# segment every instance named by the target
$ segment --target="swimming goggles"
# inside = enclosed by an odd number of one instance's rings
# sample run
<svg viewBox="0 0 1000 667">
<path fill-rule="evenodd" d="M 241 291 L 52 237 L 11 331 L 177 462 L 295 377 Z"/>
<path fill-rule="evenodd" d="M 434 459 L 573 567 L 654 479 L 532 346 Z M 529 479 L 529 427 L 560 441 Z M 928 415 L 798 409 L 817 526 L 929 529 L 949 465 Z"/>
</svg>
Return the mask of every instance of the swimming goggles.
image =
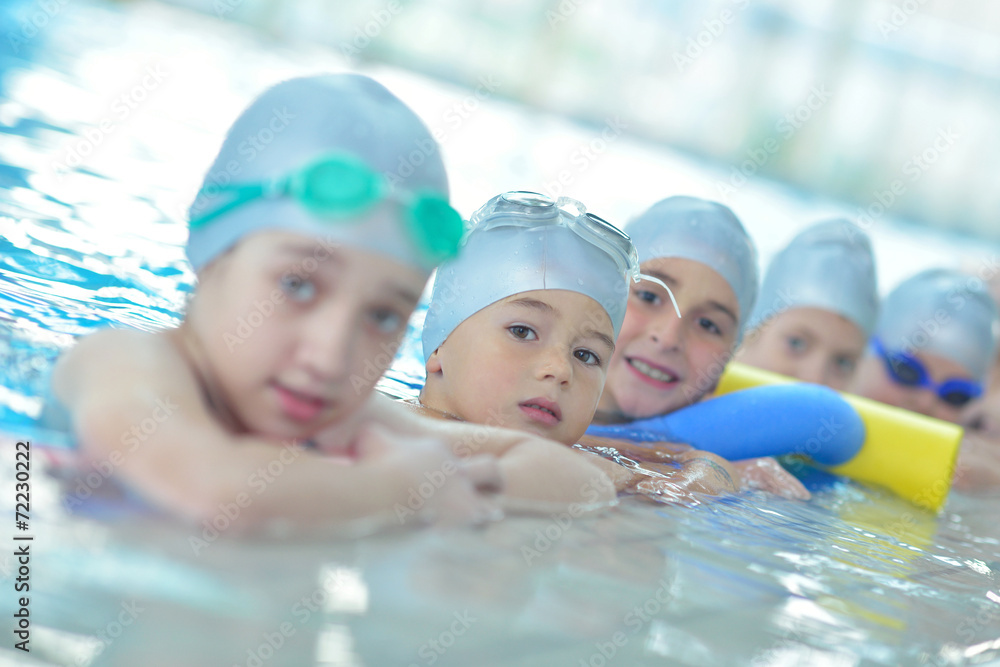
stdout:
<svg viewBox="0 0 1000 667">
<path fill-rule="evenodd" d="M 473 214 L 470 224 L 485 231 L 497 227 L 512 226 L 530 229 L 550 225 L 567 227 L 576 234 L 614 259 L 621 273 L 637 283 L 643 280 L 653 281 L 667 290 L 678 316 L 681 316 L 674 296 L 668 287 L 660 280 L 640 273 L 638 254 L 630 238 L 627 234 L 599 216 L 588 212 L 582 202 L 566 197 L 560 197 L 557 201 L 544 194 L 527 191 L 511 191 L 495 197 Z"/>
<path fill-rule="evenodd" d="M 960 407 L 983 394 L 981 385 L 971 380 L 963 378 L 952 378 L 938 384 L 931 380 L 925 366 L 917 357 L 902 351 L 888 352 L 879 338 L 876 336 L 871 339 L 872 346 L 882 358 L 889 374 L 894 381 L 905 386 L 931 389 L 944 402 L 955 407 Z"/>
<path fill-rule="evenodd" d="M 190 229 L 196 229 L 237 208 L 255 200 L 291 197 L 313 215 L 333 222 L 348 224 L 355 222 L 352 218 L 367 211 L 384 199 L 399 202 L 406 210 L 405 227 L 410 237 L 428 260 L 439 263 L 456 255 L 464 232 L 464 225 L 460 215 L 442 196 L 431 192 L 411 193 L 391 191 L 385 178 L 354 156 L 342 153 L 329 153 L 284 176 L 254 183 L 234 183 L 210 186 L 199 192 L 199 196 L 209 194 L 209 190 L 233 194 L 232 198 L 214 210 L 189 220 Z"/>
</svg>

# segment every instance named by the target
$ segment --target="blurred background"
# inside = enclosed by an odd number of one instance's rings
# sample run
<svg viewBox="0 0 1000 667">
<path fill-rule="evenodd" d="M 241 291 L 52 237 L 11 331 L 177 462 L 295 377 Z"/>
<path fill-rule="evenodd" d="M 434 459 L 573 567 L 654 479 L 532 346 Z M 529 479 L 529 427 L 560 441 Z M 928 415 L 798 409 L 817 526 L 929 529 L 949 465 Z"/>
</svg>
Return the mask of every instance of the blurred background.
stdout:
<svg viewBox="0 0 1000 667">
<path fill-rule="evenodd" d="M 27 48 L 42 44 L 48 23 L 71 21 L 78 7 L 107 11 L 109 21 L 86 27 L 95 32 L 72 76 L 100 82 L 99 101 L 63 104 L 53 124 L 78 132 L 98 124 L 118 95 L 155 63 L 171 71 L 166 85 L 136 107 L 127 132 L 156 132 L 143 121 L 168 106 L 203 138 L 180 154 L 189 166 L 178 199 L 159 209 L 179 221 L 227 125 L 254 93 L 284 77 L 315 71 L 352 69 L 377 76 L 419 112 L 439 139 L 451 174 L 454 200 L 466 215 L 500 190 L 529 189 L 573 196 L 620 225 L 662 197 L 684 192 L 729 203 L 754 235 L 764 264 L 797 230 L 823 216 L 847 215 L 869 231 L 875 241 L 883 294 L 908 274 L 935 264 L 962 266 L 975 273 L 995 271 L 1000 230 L 1000 4 L 977 0 L 951 4 L 940 0 L 388 0 L 135 0 L 118 3 L 80 0 L 8 0 L 4 46 Z M 92 169 L 101 158 L 96 151 L 80 161 Z M 117 130 L 100 152 L 125 139 Z M 80 169 L 54 159 L 62 173 Z"/>
<path fill-rule="evenodd" d="M 927 225 L 999 240 L 1000 228 L 1000 3 L 976 0 L 953 3 L 942 0 L 617 0 L 357 0 L 176 0 L 179 4 L 258 27 L 281 40 L 307 40 L 331 47 L 353 60 L 389 63 L 475 88 L 486 78 L 498 83 L 495 96 L 601 126 L 610 117 L 620 117 L 630 134 L 733 167 L 716 188 L 720 199 L 728 198 L 746 177 L 764 175 L 845 201 L 873 219 L 881 216 L 879 206 Z"/>
</svg>

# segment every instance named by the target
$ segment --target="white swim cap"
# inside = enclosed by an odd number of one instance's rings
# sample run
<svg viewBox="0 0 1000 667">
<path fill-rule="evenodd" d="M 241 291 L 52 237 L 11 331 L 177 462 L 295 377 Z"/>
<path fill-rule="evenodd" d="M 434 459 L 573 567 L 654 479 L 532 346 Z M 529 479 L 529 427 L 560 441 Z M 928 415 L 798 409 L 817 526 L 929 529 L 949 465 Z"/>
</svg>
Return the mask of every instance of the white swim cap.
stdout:
<svg viewBox="0 0 1000 667">
<path fill-rule="evenodd" d="M 894 289 L 884 301 L 876 329 L 876 333 L 886 350 L 927 351 L 948 359 L 962 366 L 977 380 L 982 381 L 993 363 L 1000 331 L 1000 317 L 995 303 L 980 278 L 949 269 L 929 269 L 906 280 Z"/>
<path fill-rule="evenodd" d="M 768 267 L 754 310 L 747 323 L 747 329 L 754 329 L 765 323 L 769 318 L 791 308 L 810 307 L 824 309 L 843 316 L 852 322 L 863 332 L 865 339 L 872 335 L 878 315 L 878 297 L 874 256 L 869 238 L 866 233 L 848 220 L 835 219 L 814 224 L 797 234 L 788 245 L 775 256 Z"/>
<path fill-rule="evenodd" d="M 723 277 L 736 295 L 739 306 L 737 344 L 741 338 L 743 327 L 754 305 L 758 287 L 757 251 L 741 222 L 729 208 L 718 203 L 687 196 L 675 196 L 660 201 L 625 226 L 637 249 L 640 262 L 658 258 L 684 258 L 703 263 Z"/>
<path fill-rule="evenodd" d="M 406 105 L 375 80 L 360 75 L 340 74 L 290 79 L 271 88 L 254 100 L 233 124 L 188 213 L 192 224 L 186 254 L 196 271 L 250 233 L 263 230 L 289 230 L 377 252 L 429 273 L 436 262 L 421 245 L 419 237 L 402 223 L 425 195 L 434 195 L 447 209 L 448 184 L 439 148 L 422 122 Z M 338 177 L 346 172 L 354 185 L 355 175 L 375 203 L 388 198 L 402 205 L 406 212 L 384 204 L 342 214 L 339 219 L 305 208 L 298 192 L 291 192 L 290 184 L 301 169 L 319 158 L 333 155 L 336 169 L 325 173 L 338 189 L 344 180 Z M 461 218 L 454 214 L 461 235 Z"/>
<path fill-rule="evenodd" d="M 512 295 L 535 290 L 569 290 L 591 297 L 607 311 L 617 338 L 627 306 L 629 280 L 638 280 L 638 259 L 629 237 L 608 223 L 587 212 L 581 203 L 563 197 L 556 202 L 539 193 L 511 192 L 494 197 L 471 216 L 470 229 L 458 257 L 442 264 L 437 270 L 422 334 L 423 351 L 425 362 L 459 324 L 483 308 Z"/>
</svg>

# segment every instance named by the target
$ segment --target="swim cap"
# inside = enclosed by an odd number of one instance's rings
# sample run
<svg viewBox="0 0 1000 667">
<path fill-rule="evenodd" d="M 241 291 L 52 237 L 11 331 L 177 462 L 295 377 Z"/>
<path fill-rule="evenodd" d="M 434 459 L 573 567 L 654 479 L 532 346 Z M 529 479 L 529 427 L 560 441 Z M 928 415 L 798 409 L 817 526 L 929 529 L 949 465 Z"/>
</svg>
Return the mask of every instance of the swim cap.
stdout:
<svg viewBox="0 0 1000 667">
<path fill-rule="evenodd" d="M 326 154 L 341 154 L 386 178 L 389 192 L 434 192 L 447 199 L 449 186 L 438 146 L 415 113 L 379 83 L 367 77 L 353 74 L 332 74 L 292 79 L 275 85 L 252 102 L 232 125 L 188 213 L 192 222 L 229 204 L 234 197 L 230 183 L 259 183 L 279 179 Z M 228 211 L 203 225 L 192 225 L 187 246 L 188 259 L 196 271 L 250 233 L 263 230 L 288 230 L 374 251 L 430 273 L 433 264 L 400 223 L 401 213 L 393 206 L 380 205 L 339 225 L 312 214 L 291 196 L 262 197 Z"/>
<path fill-rule="evenodd" d="M 422 335 L 424 362 L 464 320 L 491 304 L 513 295 L 534 290 L 569 290 L 591 297 L 602 306 L 610 318 L 616 338 L 623 321 L 627 304 L 629 279 L 638 279 L 638 263 L 634 248 L 626 235 L 602 220 L 587 213 L 582 204 L 569 198 L 561 198 L 556 202 L 538 193 L 512 192 L 496 196 L 472 215 L 470 229 L 458 257 L 439 266 L 436 272 Z"/>
<path fill-rule="evenodd" d="M 866 339 L 871 336 L 878 314 L 878 299 L 873 251 L 867 234 L 847 219 L 835 219 L 814 224 L 796 235 L 789 244 L 774 257 L 767 270 L 754 310 L 747 323 L 747 329 L 757 328 L 770 318 L 788 309 L 799 307 L 813 307 L 827 310 L 843 316 L 855 324 L 863 333 Z"/>
<path fill-rule="evenodd" d="M 675 196 L 660 201 L 625 226 L 638 251 L 640 262 L 658 258 L 683 258 L 703 263 L 723 277 L 736 295 L 739 306 L 739 316 L 737 342 L 741 339 L 743 327 L 755 303 L 758 285 L 757 251 L 741 222 L 729 208 L 718 203 L 687 196 Z"/>
<path fill-rule="evenodd" d="M 929 269 L 906 280 L 894 289 L 884 301 L 876 329 L 876 333 L 887 350 L 927 351 L 948 359 L 960 365 L 979 381 L 983 379 L 993 362 L 1000 331 L 1000 317 L 995 303 L 980 279 L 954 270 L 946 269 Z"/>
</svg>

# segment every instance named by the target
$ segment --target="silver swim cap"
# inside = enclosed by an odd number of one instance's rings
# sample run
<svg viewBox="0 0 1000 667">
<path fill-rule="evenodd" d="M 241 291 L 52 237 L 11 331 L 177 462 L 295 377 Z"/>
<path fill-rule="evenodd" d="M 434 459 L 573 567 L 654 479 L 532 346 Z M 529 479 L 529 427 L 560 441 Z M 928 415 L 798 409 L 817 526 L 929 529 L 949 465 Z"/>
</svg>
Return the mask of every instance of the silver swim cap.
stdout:
<svg viewBox="0 0 1000 667">
<path fill-rule="evenodd" d="M 192 224 L 186 251 L 190 262 L 196 271 L 251 232 L 274 229 L 293 231 L 370 250 L 429 272 L 436 263 L 419 243 L 420 237 L 399 222 L 420 208 L 417 203 L 431 192 L 447 208 L 448 184 L 438 146 L 415 113 L 380 84 L 367 77 L 348 73 L 300 78 L 284 81 L 261 94 L 234 122 L 188 213 Z M 345 212 L 339 221 L 303 207 L 302 193 L 316 195 L 309 182 L 294 191 L 290 184 L 309 163 L 329 155 L 335 156 L 335 168 L 316 171 L 338 190 L 345 172 L 370 199 L 367 208 Z M 405 214 L 395 206 L 375 205 L 385 198 L 405 206 Z"/>
<path fill-rule="evenodd" d="M 996 304 L 980 279 L 954 270 L 944 269 L 929 269 L 906 280 L 894 289 L 884 301 L 876 329 L 876 333 L 887 350 L 927 351 L 948 359 L 962 366 L 977 380 L 982 381 L 993 363 L 1000 331 L 1000 318 Z"/>
<path fill-rule="evenodd" d="M 608 223 L 586 211 L 582 204 L 569 198 L 561 198 L 556 202 L 542 194 L 527 192 L 509 192 L 493 198 L 471 216 L 470 229 L 458 257 L 437 268 L 422 335 L 425 362 L 459 324 L 482 309 L 509 296 L 533 290 L 569 290 L 591 297 L 606 310 L 617 336 L 625 315 L 630 279 L 638 281 L 638 258 L 629 237 Z"/>
<path fill-rule="evenodd" d="M 640 262 L 658 258 L 684 258 L 703 263 L 722 276 L 731 287 L 737 298 L 739 306 L 739 317 L 737 343 L 741 339 L 743 327 L 755 303 L 758 285 L 757 251 L 741 222 L 729 208 L 721 204 L 687 196 L 675 196 L 660 201 L 626 225 L 626 230 L 631 237 L 638 251 Z"/>
<path fill-rule="evenodd" d="M 773 258 L 767 270 L 754 310 L 747 323 L 748 330 L 757 328 L 768 319 L 788 309 L 799 307 L 813 307 L 827 310 L 843 316 L 855 324 L 863 333 L 866 340 L 872 335 L 878 315 L 878 296 L 873 252 L 868 235 L 848 220 L 834 219 L 812 225 L 795 236 L 790 243 Z"/>
</svg>

